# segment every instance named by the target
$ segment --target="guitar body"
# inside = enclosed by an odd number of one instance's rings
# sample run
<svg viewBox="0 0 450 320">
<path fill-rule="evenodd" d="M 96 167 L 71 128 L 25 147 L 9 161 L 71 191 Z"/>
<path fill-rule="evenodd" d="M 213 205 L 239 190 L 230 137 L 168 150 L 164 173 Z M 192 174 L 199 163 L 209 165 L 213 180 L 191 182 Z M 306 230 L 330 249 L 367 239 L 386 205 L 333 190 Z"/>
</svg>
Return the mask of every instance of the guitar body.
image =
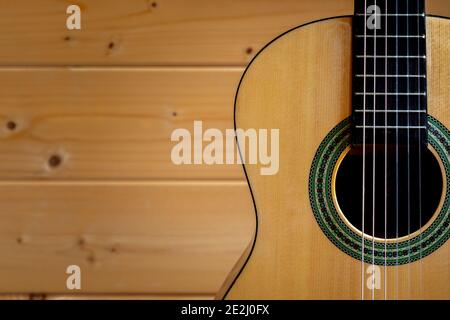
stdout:
<svg viewBox="0 0 450 320">
<path fill-rule="evenodd" d="M 257 227 L 254 241 L 223 287 L 222 296 L 227 299 L 361 299 L 363 294 L 365 299 L 450 299 L 450 241 L 446 241 L 437 248 L 419 260 L 397 265 L 380 266 L 381 280 L 377 289 L 369 289 L 365 283 L 373 273 L 365 271 L 371 263 L 363 263 L 343 250 L 324 232 L 312 207 L 315 189 L 311 185 L 313 167 L 317 166 L 319 146 L 324 145 L 331 131 L 352 114 L 352 17 L 338 17 L 311 23 L 289 31 L 266 46 L 251 63 L 241 81 L 235 101 L 235 120 L 237 128 L 276 128 L 280 130 L 280 165 L 278 175 L 260 175 L 260 165 L 244 165 L 254 199 Z M 450 20 L 434 17 L 427 17 L 428 114 L 450 129 Z M 447 180 L 445 176 L 445 163 L 440 161 L 444 179 L 443 196 L 438 210 L 445 205 Z"/>
</svg>

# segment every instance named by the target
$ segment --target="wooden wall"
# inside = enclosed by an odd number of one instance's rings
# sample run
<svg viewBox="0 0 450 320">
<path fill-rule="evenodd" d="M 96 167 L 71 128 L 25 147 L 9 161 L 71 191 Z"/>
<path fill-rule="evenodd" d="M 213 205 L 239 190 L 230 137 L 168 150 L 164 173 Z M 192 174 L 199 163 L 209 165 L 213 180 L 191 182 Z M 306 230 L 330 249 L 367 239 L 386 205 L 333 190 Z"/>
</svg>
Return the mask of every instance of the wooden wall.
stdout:
<svg viewBox="0 0 450 320">
<path fill-rule="evenodd" d="M 212 298 L 249 241 L 254 224 L 252 203 L 240 166 L 174 166 L 170 160 L 170 133 L 176 128 L 192 126 L 194 120 L 203 120 L 205 127 L 232 128 L 234 92 L 245 66 L 263 45 L 282 32 L 308 21 L 331 16 L 351 14 L 353 0 L 154 0 L 35 0 L 0 0 L 0 152 L 0 292 L 4 298 L 54 298 L 59 299 L 84 297 L 125 298 Z M 82 270 L 82 290 L 75 295 L 67 290 L 65 268 L 71 264 L 79 264 Z M 82 8 L 82 31 L 68 31 L 65 26 L 66 7 L 76 3 Z M 450 5 L 447 0 L 428 0 L 428 12 L 450 16 Z"/>
</svg>

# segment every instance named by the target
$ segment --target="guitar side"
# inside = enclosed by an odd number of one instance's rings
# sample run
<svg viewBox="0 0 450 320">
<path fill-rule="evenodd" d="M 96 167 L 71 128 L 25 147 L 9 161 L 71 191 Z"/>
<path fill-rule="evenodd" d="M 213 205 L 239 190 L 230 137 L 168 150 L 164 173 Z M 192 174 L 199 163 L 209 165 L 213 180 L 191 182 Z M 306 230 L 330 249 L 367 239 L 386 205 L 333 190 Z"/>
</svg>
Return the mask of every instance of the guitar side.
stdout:
<svg viewBox="0 0 450 320">
<path fill-rule="evenodd" d="M 280 129 L 280 166 L 278 174 L 271 176 L 261 176 L 259 165 L 245 165 L 245 170 L 254 200 L 257 225 L 254 242 L 248 248 L 223 286 L 218 298 L 235 299 L 361 299 L 362 263 L 339 250 L 324 234 L 315 219 L 310 205 L 308 184 L 310 171 L 316 151 L 324 138 L 336 125 L 351 115 L 352 85 L 352 17 L 337 17 L 313 23 L 291 30 L 272 42 L 261 51 L 248 67 L 241 81 L 235 101 L 235 122 L 237 128 L 247 129 L 251 128 Z M 375 292 L 375 298 L 382 299 L 385 289 L 389 299 L 450 299 L 450 240 L 435 252 L 419 261 L 395 267 L 381 268 L 382 278 L 386 277 L 386 287 Z M 434 17 L 427 17 L 428 84 L 428 113 L 450 128 L 450 66 L 450 20 Z M 372 294 L 367 288 L 365 293 L 368 297 Z"/>
</svg>

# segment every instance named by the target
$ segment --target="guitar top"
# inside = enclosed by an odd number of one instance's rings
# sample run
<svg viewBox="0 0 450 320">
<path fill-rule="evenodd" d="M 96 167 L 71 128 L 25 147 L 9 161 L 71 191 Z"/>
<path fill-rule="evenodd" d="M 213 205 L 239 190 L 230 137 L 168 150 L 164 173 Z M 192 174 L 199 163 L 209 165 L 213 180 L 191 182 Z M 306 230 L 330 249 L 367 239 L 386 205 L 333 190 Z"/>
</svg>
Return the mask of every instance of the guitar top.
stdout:
<svg viewBox="0 0 450 320">
<path fill-rule="evenodd" d="M 220 298 L 233 299 L 450 299 L 450 149 L 450 19 L 426 16 L 425 0 L 355 0 L 355 15 L 347 17 L 334 17 L 310 23 L 290 30 L 269 43 L 253 60 L 242 77 L 235 102 L 235 129 L 267 128 L 279 130 L 279 172 L 273 175 L 261 175 L 260 165 L 243 164 L 255 206 L 256 227 L 254 240 L 223 286 Z"/>
</svg>

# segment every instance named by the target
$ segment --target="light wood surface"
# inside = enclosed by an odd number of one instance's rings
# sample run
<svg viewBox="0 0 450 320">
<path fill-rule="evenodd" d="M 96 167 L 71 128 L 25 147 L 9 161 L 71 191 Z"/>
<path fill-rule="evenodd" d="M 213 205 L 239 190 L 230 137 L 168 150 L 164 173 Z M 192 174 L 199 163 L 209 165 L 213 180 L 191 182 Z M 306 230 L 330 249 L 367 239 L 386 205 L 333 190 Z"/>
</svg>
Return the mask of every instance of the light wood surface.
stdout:
<svg viewBox="0 0 450 320">
<path fill-rule="evenodd" d="M 8 295 L 0 295 L 0 300 L 213 300 L 215 296 L 209 295 L 188 295 L 190 294 L 182 295 L 156 295 L 134 294 L 107 294 L 99 295 L 93 294 L 89 295 L 69 294 L 65 295 L 57 294 L 12 294 Z"/>
<path fill-rule="evenodd" d="M 241 253 L 240 244 L 249 242 L 251 236 L 245 232 L 252 228 L 251 203 L 247 201 L 248 189 L 245 182 L 144 182 L 140 183 L 96 182 L 51 182 L 43 183 L 15 182 L 0 184 L 0 209 L 2 220 L 0 227 L 0 249 L 2 256 L 0 263 L 0 293 L 71 293 L 66 288 L 66 267 L 72 264 L 78 264 L 82 271 L 82 291 L 77 293 L 98 293 L 187 294 L 214 294 Z"/>
<path fill-rule="evenodd" d="M 170 164 L 167 152 L 172 145 L 167 137 L 173 128 L 188 126 L 196 118 L 218 128 L 232 127 L 232 107 L 236 85 L 243 68 L 260 49 L 277 35 L 305 22 L 326 17 L 353 13 L 353 0 L 248 0 L 244 1 L 210 0 L 113 0 L 77 1 L 82 10 L 82 31 L 68 31 L 65 27 L 67 1 L 51 0 L 0 0 L 0 190 L 9 190 L 12 182 L 20 180 L 7 194 L 14 198 L 0 207 L 0 223 L 6 233 L 0 244 L 9 260 L 0 260 L 0 278 L 8 280 L 1 287 L 1 292 L 21 292 L 7 297 L 70 297 L 71 293 L 61 292 L 64 278 L 54 264 L 63 267 L 66 262 L 75 263 L 80 259 L 95 274 L 105 273 L 98 281 L 91 277 L 92 285 L 102 291 L 88 294 L 102 296 L 117 292 L 117 286 L 110 280 L 119 276 L 122 291 L 117 297 L 133 296 L 142 291 L 151 296 L 170 297 L 178 282 L 185 291 L 175 296 L 198 297 L 198 291 L 213 293 L 245 249 L 252 233 L 251 198 L 240 184 L 229 197 L 228 184 L 244 180 L 239 166 L 213 166 L 174 167 Z M 137 258 L 129 261 L 120 255 L 103 255 L 102 247 L 124 239 L 119 235 L 131 240 L 129 257 L 142 257 L 145 267 L 139 270 Z M 186 256 L 175 254 L 183 241 L 199 254 L 204 253 L 199 262 L 211 261 L 212 276 L 205 272 L 199 281 L 193 281 L 204 267 L 189 260 L 184 268 Z M 96 241 L 95 250 L 100 250 L 99 262 L 93 268 L 74 243 L 81 233 Z M 148 205 L 144 182 L 177 183 L 177 194 L 191 194 L 178 203 L 171 192 L 151 192 L 152 205 Z M 446 0 L 427 0 L 428 12 L 450 16 L 450 3 Z M 104 210 L 111 208 L 109 196 L 115 198 L 119 185 L 124 202 L 116 205 L 123 211 L 113 210 L 115 220 L 110 222 Z M 135 218 L 154 219 L 155 228 L 149 228 L 141 239 L 133 234 L 143 228 Z M 214 183 L 213 192 L 227 195 L 225 199 L 195 187 L 195 182 L 205 181 Z M 61 156 L 61 165 L 49 170 L 47 163 L 53 155 Z M 230 235 L 227 220 L 230 216 L 241 224 Z M 243 211 L 239 215 L 221 208 L 232 202 Z M 156 252 L 168 252 L 159 267 L 155 266 Z M 153 248 L 149 241 L 158 243 L 157 250 L 143 253 L 140 248 Z M 211 215 L 206 218 L 201 203 L 207 203 Z M 11 119 L 18 127 L 12 131 L 6 127 Z M 144 284 L 132 276 L 138 268 Z M 58 235 L 52 236 L 52 225 L 61 229 Z M 63 225 L 62 221 L 75 223 L 79 228 Z M 209 228 L 217 234 L 210 237 L 204 234 Z M 20 234 L 27 245 L 19 246 Z M 121 224 L 128 228 L 118 235 Z M 71 201 L 72 192 L 80 201 Z M 58 252 L 59 244 L 68 246 Z M 104 202 L 97 202 L 96 193 Z M 162 282 L 153 281 L 157 275 Z M 167 222 L 166 216 L 176 219 Z M 139 188 L 139 195 L 132 194 Z"/>
<path fill-rule="evenodd" d="M 72 65 L 76 64 L 91 65 L 246 65 L 251 58 L 263 45 L 282 32 L 306 21 L 329 15 L 351 14 L 354 0 L 323 0 L 319 2 L 284 0 L 278 3 L 268 0 L 227 1 L 193 0 L 116 0 L 76 1 L 82 11 L 82 31 L 68 31 L 65 26 L 67 2 L 54 0 L 43 0 L 35 1 L 19 0 L 12 2 L 3 1 L 0 13 L 0 46 L 5 49 L 0 52 L 0 62 L 5 65 Z"/>
<path fill-rule="evenodd" d="M 94 1 L 82 0 L 76 2 L 82 10 L 82 30 L 67 31 L 65 23 L 67 17 L 66 9 L 70 2 L 53 0 L 28 1 L 24 0 L 8 1 L 4 0 L 1 2 L 0 19 L 0 64 L 5 65 L 240 65 L 246 65 L 254 55 L 265 44 L 283 32 L 301 24 L 326 17 L 353 14 L 353 0 L 281 0 L 277 1 L 265 0 L 229 1 L 225 0 L 98 0 Z M 428 12 L 450 16 L 450 7 L 447 0 L 428 0 Z"/>
<path fill-rule="evenodd" d="M 246 266 L 227 297 L 233 299 L 361 299 L 361 262 L 347 255 L 335 247 L 326 237 L 316 222 L 310 206 L 308 188 L 308 177 L 315 152 L 326 134 L 337 124 L 351 114 L 351 18 L 339 18 L 312 24 L 288 33 L 265 49 L 248 69 L 238 93 L 236 118 L 238 128 L 280 128 L 280 172 L 274 176 L 260 176 L 258 166 L 246 166 L 254 195 L 258 214 L 258 232 L 254 249 Z M 387 269 L 387 287 L 382 280 L 381 289 L 375 292 L 374 299 L 382 299 L 386 289 L 388 299 L 448 299 L 450 295 L 450 240 L 435 252 L 417 262 Z M 448 106 L 450 87 L 449 66 L 450 36 L 450 20 L 427 18 L 428 62 L 429 112 L 450 128 L 450 110 Z M 365 298 L 372 299 L 372 292 L 363 284 Z M 383 280 L 385 269 L 381 267 Z"/>
<path fill-rule="evenodd" d="M 133 295 L 131 294 L 129 295 L 111 294 L 109 295 L 46 295 L 42 298 L 46 300 L 213 300 L 215 296 L 209 295 L 137 295 Z"/>
<path fill-rule="evenodd" d="M 52 68 L 38 69 L 14 68 L 0 71 L 0 179 L 226 179 L 243 179 L 241 165 L 174 165 L 170 158 L 171 150 L 177 143 L 170 141 L 172 131 L 178 128 L 186 128 L 192 133 L 194 120 L 202 120 L 204 130 L 211 127 L 223 130 L 233 127 L 233 102 L 235 91 L 243 68 L 135 68 L 57 69 Z M 49 166 L 49 159 L 55 155 L 61 158 L 61 163 L 56 167 Z M 12 130 L 7 127 L 12 120 L 16 126 Z"/>
</svg>

